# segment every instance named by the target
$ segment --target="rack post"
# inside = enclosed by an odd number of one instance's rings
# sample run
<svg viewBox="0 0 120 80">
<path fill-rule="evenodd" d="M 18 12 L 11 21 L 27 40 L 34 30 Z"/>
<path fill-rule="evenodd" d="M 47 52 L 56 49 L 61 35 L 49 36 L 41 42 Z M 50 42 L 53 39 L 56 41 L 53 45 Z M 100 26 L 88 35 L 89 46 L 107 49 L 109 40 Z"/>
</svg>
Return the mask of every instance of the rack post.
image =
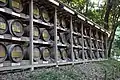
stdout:
<svg viewBox="0 0 120 80">
<path fill-rule="evenodd" d="M 57 8 L 55 7 L 54 20 L 54 33 L 55 31 L 54 38 L 54 50 L 56 63 L 56 67 L 58 67 L 58 53 L 57 40 Z"/>
<path fill-rule="evenodd" d="M 92 49 L 92 45 L 91 34 L 91 25 L 90 28 L 90 53 L 91 59 L 93 59 L 92 55 L 93 57 Z"/>
<path fill-rule="evenodd" d="M 30 24 L 29 22 L 30 26 L 30 49 L 29 47 L 30 51 L 29 49 L 30 53 L 30 65 L 33 65 L 33 0 L 30 0 L 30 1 L 29 5 L 30 3 L 29 8 L 30 13 L 29 11 L 30 19 Z M 31 67 L 31 71 L 35 70 L 34 69 L 34 67 Z"/>
<path fill-rule="evenodd" d="M 96 30 L 96 42 L 97 54 L 98 59 L 99 59 L 99 55 L 98 48 L 98 30 Z"/>
<path fill-rule="evenodd" d="M 81 28 L 82 36 L 81 34 L 82 40 L 82 56 L 83 60 L 85 60 L 84 49 L 84 40 L 83 35 L 84 37 L 83 30 L 83 22 L 81 22 Z"/>
<path fill-rule="evenodd" d="M 71 51 L 70 49 L 71 53 L 72 63 L 73 66 L 74 64 L 74 59 L 73 46 L 73 27 L 72 20 L 72 16 L 70 16 L 70 38 L 71 44 L 70 42 L 71 46 L 70 47 Z"/>
<path fill-rule="evenodd" d="M 104 41 L 103 36 L 103 32 L 101 36 L 102 36 L 102 43 L 101 41 L 102 45 L 102 52 L 103 58 L 105 58 L 104 51 L 104 44 L 103 46 L 104 42 L 103 39 Z"/>
<path fill-rule="evenodd" d="M 106 55 L 105 54 L 107 60 L 108 58 L 108 35 L 106 33 L 105 40 L 105 47 L 106 47 L 105 51 Z"/>
</svg>

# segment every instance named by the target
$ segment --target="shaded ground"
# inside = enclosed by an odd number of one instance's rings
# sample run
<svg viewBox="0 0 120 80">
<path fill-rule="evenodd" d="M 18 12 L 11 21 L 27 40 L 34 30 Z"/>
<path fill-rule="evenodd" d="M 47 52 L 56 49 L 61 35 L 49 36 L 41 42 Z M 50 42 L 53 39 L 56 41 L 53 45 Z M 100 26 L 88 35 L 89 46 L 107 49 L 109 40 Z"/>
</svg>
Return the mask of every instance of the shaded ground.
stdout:
<svg viewBox="0 0 120 80">
<path fill-rule="evenodd" d="M 120 80 L 119 77 L 120 79 L 120 62 L 118 62 L 114 60 L 107 60 L 109 61 L 99 62 L 89 63 L 81 64 L 73 66 L 69 65 L 70 66 L 60 66 L 59 68 L 51 67 L 53 68 L 48 68 L 36 69 L 36 70 L 32 72 L 28 71 L 24 71 L 15 73 L 1 74 L 0 76 L 0 80 Z"/>
</svg>

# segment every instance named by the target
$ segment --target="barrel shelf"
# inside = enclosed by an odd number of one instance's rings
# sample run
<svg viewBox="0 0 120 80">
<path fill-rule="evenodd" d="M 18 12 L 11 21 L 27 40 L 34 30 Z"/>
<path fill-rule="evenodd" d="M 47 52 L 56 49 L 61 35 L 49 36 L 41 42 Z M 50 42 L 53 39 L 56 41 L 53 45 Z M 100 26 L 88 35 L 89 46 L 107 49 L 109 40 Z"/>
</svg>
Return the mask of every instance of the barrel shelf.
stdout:
<svg viewBox="0 0 120 80">
<path fill-rule="evenodd" d="M 80 36 L 82 35 L 78 32 L 73 32 L 73 35 Z"/>
<path fill-rule="evenodd" d="M 82 60 L 78 61 L 74 61 L 74 64 L 78 64 L 83 63 L 88 61 Z"/>
<path fill-rule="evenodd" d="M 96 41 L 101 42 L 103 41 L 98 39 L 98 40 Z"/>
<path fill-rule="evenodd" d="M 32 67 L 37 68 L 43 67 L 47 67 L 50 66 L 48 67 L 52 66 L 56 66 L 56 63 L 46 63 L 42 64 L 39 64 L 31 65 Z"/>
<path fill-rule="evenodd" d="M 105 51 L 102 49 L 98 49 L 98 51 Z"/>
<path fill-rule="evenodd" d="M 73 63 L 71 62 L 61 62 L 63 63 L 58 63 L 59 66 L 66 65 L 71 65 Z"/>
<path fill-rule="evenodd" d="M 92 50 L 98 50 L 96 48 L 92 48 Z"/>
<path fill-rule="evenodd" d="M 14 66 L 4 67 L 0 67 L 0 71 L 9 71 L 13 70 L 22 69 L 22 70 L 25 69 L 30 69 L 32 67 L 37 68 L 41 67 L 54 66 L 57 64 L 55 63 L 44 64 L 46 63 L 42 64 L 36 64 L 30 65 L 18 66 Z"/>
<path fill-rule="evenodd" d="M 61 27 L 57 27 L 58 30 L 61 31 L 66 32 L 67 31 L 66 27 L 65 29 Z"/>
<path fill-rule="evenodd" d="M 91 40 L 96 40 L 96 38 L 91 38 Z"/>
<path fill-rule="evenodd" d="M 91 37 L 84 35 L 83 36 L 84 38 L 88 38 L 89 39 Z"/>
<path fill-rule="evenodd" d="M 23 66 L 30 65 L 29 60 L 23 60 L 20 62 L 16 63 L 6 60 L 8 61 L 4 61 L 4 62 L 0 64 L 3 64 L 3 67 L 10 67 Z M 1 67 L 2 69 L 2 66 Z"/>
<path fill-rule="evenodd" d="M 0 39 L 5 40 L 18 41 L 23 41 L 21 42 L 25 41 L 23 42 L 29 41 L 29 37 L 19 37 L 21 38 L 11 36 L 10 34 L 3 34 L 5 35 L 0 35 Z"/>
<path fill-rule="evenodd" d="M 84 47 L 85 50 L 89 50 L 89 47 Z"/>
<path fill-rule="evenodd" d="M 56 62 L 48 61 L 39 60 L 38 62 L 33 62 L 34 65 L 41 65 L 50 64 L 54 64 Z"/>
<path fill-rule="evenodd" d="M 82 46 L 77 46 L 73 45 L 73 48 L 82 49 Z"/>
<path fill-rule="evenodd" d="M 33 40 L 33 43 L 40 44 L 51 45 L 52 45 L 54 44 L 50 41 L 46 42 L 41 40 Z"/>
<path fill-rule="evenodd" d="M 58 43 L 57 46 L 60 47 L 68 47 L 67 44 Z"/>
<path fill-rule="evenodd" d="M 45 26 L 52 27 L 55 25 L 51 23 L 49 23 L 43 22 L 43 21 L 39 19 L 40 20 L 36 19 L 33 19 L 33 22 L 41 24 Z"/>
<path fill-rule="evenodd" d="M 0 8 L 0 12 L 3 12 L 11 15 L 25 19 L 29 19 L 29 16 L 23 13 L 17 13 L 6 7 L 2 7 L 4 8 Z"/>
<path fill-rule="evenodd" d="M 16 66 L 12 67 L 14 66 L 4 67 L 0 67 L 0 71 L 10 71 L 12 70 L 23 69 L 21 70 L 26 69 L 30 69 L 32 65 L 28 65 L 24 66 Z"/>
</svg>

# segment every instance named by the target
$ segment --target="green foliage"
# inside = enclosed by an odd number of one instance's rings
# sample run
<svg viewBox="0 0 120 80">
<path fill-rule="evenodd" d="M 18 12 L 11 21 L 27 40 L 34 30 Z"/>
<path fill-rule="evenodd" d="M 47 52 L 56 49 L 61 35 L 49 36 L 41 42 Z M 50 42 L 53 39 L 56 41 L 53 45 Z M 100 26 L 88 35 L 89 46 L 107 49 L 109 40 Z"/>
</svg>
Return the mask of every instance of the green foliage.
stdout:
<svg viewBox="0 0 120 80">
<path fill-rule="evenodd" d="M 113 59 L 109 59 L 109 60 L 97 63 L 98 64 L 100 64 L 103 68 L 106 74 L 105 74 L 107 79 L 105 80 L 116 80 L 116 78 L 120 78 L 119 74 L 120 76 L 120 62 Z"/>
<path fill-rule="evenodd" d="M 106 3 L 105 1 L 104 4 L 99 6 L 96 6 L 99 4 L 94 4 L 96 3 L 89 1 L 91 0 L 59 0 L 62 1 L 64 3 L 65 3 L 70 6 L 70 7 L 74 9 L 78 12 L 82 13 L 83 14 L 87 17 L 91 19 L 95 22 L 101 25 L 105 24 L 104 23 L 104 17 L 103 17 L 105 13 Z"/>
<path fill-rule="evenodd" d="M 110 59 L 106 61 L 101 62 L 103 61 L 99 62 L 87 63 L 80 64 L 73 66 L 68 65 L 66 66 L 61 66 L 58 68 L 48 68 L 46 69 L 44 68 L 40 70 L 36 70 L 35 72 L 31 72 L 29 76 L 29 79 L 27 80 L 100 80 L 98 79 L 103 80 L 117 80 L 115 79 L 120 78 L 120 62 L 117 61 L 113 59 Z"/>
</svg>

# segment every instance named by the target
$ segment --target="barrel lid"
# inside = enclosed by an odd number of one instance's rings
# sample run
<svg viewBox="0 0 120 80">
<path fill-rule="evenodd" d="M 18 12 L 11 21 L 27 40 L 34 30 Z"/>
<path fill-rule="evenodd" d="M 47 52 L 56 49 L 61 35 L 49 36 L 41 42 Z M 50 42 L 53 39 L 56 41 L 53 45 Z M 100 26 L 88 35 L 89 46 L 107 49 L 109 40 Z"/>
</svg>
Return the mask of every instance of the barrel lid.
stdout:
<svg viewBox="0 0 120 80">
<path fill-rule="evenodd" d="M 23 49 L 20 45 L 16 44 L 11 44 L 13 45 L 9 45 L 9 57 L 12 61 L 17 63 L 22 61 L 24 55 L 23 50 Z"/>
<path fill-rule="evenodd" d="M 58 58 L 61 59 L 62 58 L 61 55 L 59 48 L 57 52 L 58 52 Z"/>
<path fill-rule="evenodd" d="M 8 29 L 8 24 L 5 18 L 1 15 L 0 16 L 0 34 L 4 34 Z"/>
<path fill-rule="evenodd" d="M 50 21 L 50 17 L 48 11 L 44 8 L 42 11 L 42 17 L 45 22 L 49 22 Z"/>
<path fill-rule="evenodd" d="M 0 6 L 3 7 L 7 5 L 8 4 L 8 0 L 0 0 Z"/>
<path fill-rule="evenodd" d="M 61 26 L 64 28 L 66 28 L 66 22 L 65 18 L 62 18 L 61 21 Z"/>
<path fill-rule="evenodd" d="M 9 24 L 10 22 L 9 26 L 10 30 L 13 35 L 17 37 L 21 37 L 24 33 L 24 30 L 22 22 L 18 20 L 9 20 Z"/>
<path fill-rule="evenodd" d="M 49 32 L 45 29 L 43 29 L 42 32 L 42 34 L 41 34 L 44 41 L 46 41 L 46 42 L 50 40 L 50 36 Z"/>
<path fill-rule="evenodd" d="M 75 60 L 76 59 L 80 58 L 79 57 L 79 54 L 78 56 L 79 52 L 77 49 L 74 49 Z"/>
<path fill-rule="evenodd" d="M 6 60 L 7 56 L 7 50 L 4 44 L 0 43 L 0 63 L 4 62 Z"/>
<path fill-rule="evenodd" d="M 64 44 L 66 44 L 67 40 L 66 41 L 65 33 L 59 33 L 61 42 Z"/>
<path fill-rule="evenodd" d="M 48 61 L 50 58 L 50 52 L 49 48 L 45 47 L 41 47 L 40 49 L 42 54 L 43 60 Z"/>
<path fill-rule="evenodd" d="M 60 48 L 60 50 L 62 57 L 63 60 L 67 59 L 67 55 L 68 57 L 66 49 L 62 48 Z"/>
<path fill-rule="evenodd" d="M 60 18 L 57 18 L 57 27 L 61 27 Z"/>
<path fill-rule="evenodd" d="M 39 8 L 35 2 L 33 5 L 33 14 L 34 18 L 39 19 L 41 15 L 40 13 L 41 13 L 40 9 Z"/>
<path fill-rule="evenodd" d="M 41 57 L 40 49 L 38 47 L 34 47 L 34 51 L 33 55 L 34 57 L 34 61 L 39 61 Z"/>
<path fill-rule="evenodd" d="M 14 11 L 19 13 L 22 12 L 23 9 L 22 0 L 11 0 L 10 2 L 11 4 L 10 5 L 13 10 Z"/>
<path fill-rule="evenodd" d="M 34 35 L 33 33 L 34 39 L 39 39 L 40 37 L 40 31 L 38 27 L 39 26 L 34 26 Z"/>
<path fill-rule="evenodd" d="M 79 44 L 78 43 L 78 37 L 77 36 L 73 36 L 73 40 L 75 45 Z"/>
</svg>

